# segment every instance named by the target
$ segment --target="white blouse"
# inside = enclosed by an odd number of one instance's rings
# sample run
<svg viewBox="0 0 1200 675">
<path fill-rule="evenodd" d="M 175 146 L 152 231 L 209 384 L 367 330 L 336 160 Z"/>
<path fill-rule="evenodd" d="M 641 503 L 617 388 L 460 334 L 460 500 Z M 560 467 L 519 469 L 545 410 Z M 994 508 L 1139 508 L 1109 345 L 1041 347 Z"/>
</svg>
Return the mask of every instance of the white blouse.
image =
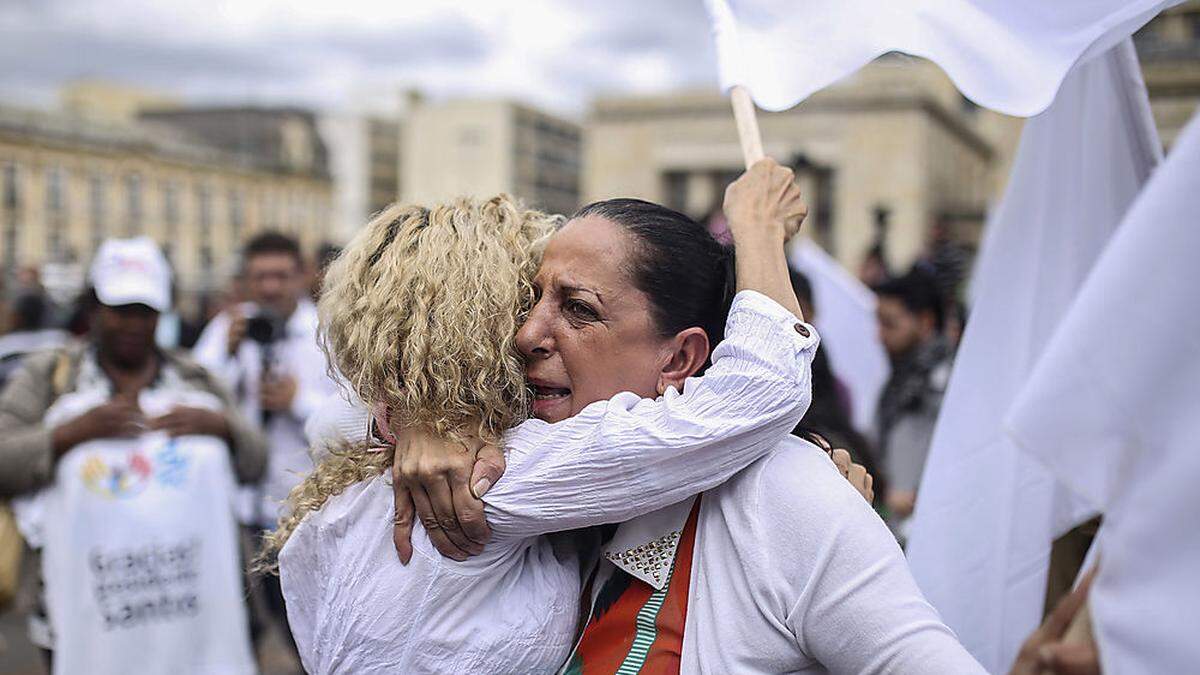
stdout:
<svg viewBox="0 0 1200 675">
<path fill-rule="evenodd" d="M 682 673 L 889 673 L 966 675 L 986 672 L 962 646 L 918 590 L 897 543 L 884 523 L 838 471 L 827 454 L 815 446 L 789 435 L 766 456 L 721 485 L 702 494 L 697 524 L 681 660 Z M 668 583 L 680 535 L 694 502 L 694 498 L 622 524 L 603 550 L 603 560 L 593 586 L 593 600 L 617 566 L 659 590 Z M 650 551 L 650 555 L 630 556 L 630 551 Z"/>
<path fill-rule="evenodd" d="M 505 435 L 507 471 L 484 499 L 493 537 L 483 554 L 460 563 L 439 555 L 418 523 L 413 532 L 414 557 L 408 566 L 400 565 L 392 545 L 392 491 L 384 476 L 356 484 L 304 519 L 280 554 L 280 573 L 290 623 L 305 667 L 310 673 L 459 672 L 516 673 L 554 672 L 570 652 L 578 618 L 581 560 L 577 549 L 545 534 L 630 519 L 663 508 L 721 484 L 774 448 L 805 412 L 811 399 L 810 363 L 818 343 L 816 331 L 761 294 L 743 290 L 734 300 L 723 341 L 713 353 L 713 364 L 704 376 L 687 380 L 682 394 L 672 390 L 654 401 L 626 392 L 590 405 L 573 418 L 552 424 L 529 419 Z"/>
</svg>

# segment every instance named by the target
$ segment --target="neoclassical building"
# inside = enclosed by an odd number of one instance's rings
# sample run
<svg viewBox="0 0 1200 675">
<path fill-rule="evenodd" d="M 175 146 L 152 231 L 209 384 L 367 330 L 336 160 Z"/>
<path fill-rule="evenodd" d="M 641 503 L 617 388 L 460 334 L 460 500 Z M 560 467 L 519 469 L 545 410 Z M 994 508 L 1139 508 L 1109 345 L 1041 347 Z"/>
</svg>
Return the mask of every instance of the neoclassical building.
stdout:
<svg viewBox="0 0 1200 675">
<path fill-rule="evenodd" d="M 7 274 L 22 266 L 48 264 L 61 269 L 83 270 L 97 246 L 106 237 L 146 234 L 162 244 L 173 262 L 180 291 L 186 294 L 208 290 L 226 281 L 242 242 L 253 232 L 272 227 L 296 235 L 309 250 L 324 238 L 331 203 L 331 187 L 322 144 L 311 116 L 302 111 L 279 109 L 181 109 L 123 119 L 0 107 L 0 258 Z"/>
</svg>

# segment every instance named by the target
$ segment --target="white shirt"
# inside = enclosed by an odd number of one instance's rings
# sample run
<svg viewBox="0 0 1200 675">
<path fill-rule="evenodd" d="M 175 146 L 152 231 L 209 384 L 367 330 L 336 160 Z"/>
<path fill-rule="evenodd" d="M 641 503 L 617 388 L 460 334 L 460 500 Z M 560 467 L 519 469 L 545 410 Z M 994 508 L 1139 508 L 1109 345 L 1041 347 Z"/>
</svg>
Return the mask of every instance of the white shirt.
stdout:
<svg viewBox="0 0 1200 675">
<path fill-rule="evenodd" d="M 311 300 L 302 299 L 286 322 L 283 337 L 272 348 L 272 372 L 294 376 L 298 389 L 288 412 L 272 414 L 263 429 L 268 441 L 269 451 L 266 473 L 260 486 L 244 496 L 242 518 L 247 524 L 273 528 L 278 519 L 280 505 L 291 490 L 313 467 L 303 426 L 309 417 L 337 387 L 326 370 L 326 359 L 317 342 L 317 311 Z M 246 418 L 261 423 L 262 413 L 259 403 L 259 387 L 262 368 L 262 347 L 254 340 L 244 339 L 233 357 L 228 354 L 227 344 L 230 316 L 223 311 L 212 319 L 201 335 L 193 351 L 194 359 L 208 369 L 235 395 Z M 254 305 L 247 303 L 241 309 L 246 316 L 253 316 L 257 311 Z"/>
<path fill-rule="evenodd" d="M 893 536 L 867 503 L 841 475 L 825 452 L 790 435 L 778 443 L 772 452 L 715 489 L 703 493 L 698 517 L 681 658 L 682 673 L 906 673 L 963 675 L 984 672 L 921 595 Z M 668 583 L 678 543 L 695 497 L 621 525 L 603 550 L 603 560 L 592 589 L 594 597 L 617 566 L 659 590 Z M 639 548 L 658 552 L 638 560 L 620 554 Z"/>
<path fill-rule="evenodd" d="M 485 497 L 493 538 L 482 555 L 458 564 L 436 552 L 418 523 L 413 534 L 414 556 L 408 566 L 400 566 L 391 539 L 393 495 L 385 477 L 356 484 L 303 520 L 280 554 L 281 578 L 289 619 L 305 668 L 312 673 L 438 672 L 551 673 L 567 658 L 575 634 L 581 588 L 580 550 L 547 533 L 625 520 L 660 509 L 723 482 L 767 452 L 794 427 L 811 399 L 810 363 L 818 343 L 816 332 L 760 293 L 742 292 L 734 300 L 725 335 L 705 376 L 688 380 L 682 394 L 672 390 L 655 401 L 626 392 L 590 405 L 573 418 L 553 424 L 531 419 L 506 434 L 507 472 Z"/>
<path fill-rule="evenodd" d="M 22 532 L 31 545 L 42 550 L 41 562 L 47 613 L 53 631 L 55 673 L 249 674 L 255 671 L 245 605 L 237 525 L 234 512 L 235 483 L 227 443 L 211 436 L 169 437 L 162 431 L 147 431 L 134 438 L 95 439 L 73 447 L 56 463 L 54 483 L 14 502 Z M 112 386 L 89 351 L 81 363 L 77 386 L 57 399 L 44 415 L 44 424 L 51 428 L 110 400 Z M 220 410 L 220 400 L 184 381 L 170 362 L 164 361 L 155 381 L 139 393 L 138 404 L 148 417 L 160 416 L 179 404 Z"/>
</svg>

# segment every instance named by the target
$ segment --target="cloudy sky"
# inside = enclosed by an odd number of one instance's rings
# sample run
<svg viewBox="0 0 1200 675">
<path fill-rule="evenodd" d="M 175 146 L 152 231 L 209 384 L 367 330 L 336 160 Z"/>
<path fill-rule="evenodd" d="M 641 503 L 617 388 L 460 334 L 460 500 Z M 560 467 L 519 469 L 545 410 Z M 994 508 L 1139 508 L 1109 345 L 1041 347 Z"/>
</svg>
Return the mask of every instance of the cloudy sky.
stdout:
<svg viewBox="0 0 1200 675">
<path fill-rule="evenodd" d="M 702 0 L 103 0 L 0 0 L 0 103 L 54 106 L 60 84 L 79 78 L 99 78 L 164 90 L 197 102 L 248 103 L 294 103 L 322 108 L 383 107 L 393 100 L 398 87 L 418 87 L 431 96 L 504 95 L 527 100 L 570 115 L 581 114 L 593 94 L 663 91 L 681 87 L 716 86 L 715 57 Z"/>
</svg>

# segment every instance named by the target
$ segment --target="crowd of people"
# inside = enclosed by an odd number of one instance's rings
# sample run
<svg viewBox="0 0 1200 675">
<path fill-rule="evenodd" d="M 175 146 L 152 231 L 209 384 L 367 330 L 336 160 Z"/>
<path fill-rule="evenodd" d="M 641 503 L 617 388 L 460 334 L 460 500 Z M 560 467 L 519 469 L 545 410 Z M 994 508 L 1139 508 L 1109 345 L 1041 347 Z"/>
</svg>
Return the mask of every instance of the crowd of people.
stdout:
<svg viewBox="0 0 1200 675">
<path fill-rule="evenodd" d="M 921 596 L 901 551 L 964 314 L 957 300 L 963 269 L 938 243 L 907 274 L 876 278 L 879 338 L 892 364 L 871 429 L 855 429 L 849 396 L 818 344 L 812 287 L 784 258 L 784 246 L 805 215 L 791 171 L 766 160 L 732 185 L 724 203 L 733 249 L 686 216 L 649 202 L 617 198 L 589 205 L 567 220 L 529 210 L 507 197 L 432 206 L 392 205 L 367 224 L 343 252 L 325 246 L 310 263 L 295 240 L 279 232 L 260 232 L 242 246 L 238 276 L 220 306 L 194 323 L 179 313 L 169 261 L 149 238 L 107 239 L 96 252 L 78 308 L 57 311 L 30 278 L 10 294 L 0 352 L 0 487 L 43 576 L 29 634 L 54 672 L 256 672 L 255 643 L 272 623 L 311 672 L 766 672 L 975 672 L 980 669 Z"/>
<path fill-rule="evenodd" d="M 274 528 L 279 502 L 312 467 L 303 425 L 335 388 L 316 340 L 313 268 L 294 238 L 268 231 L 247 241 L 241 253 L 241 268 L 220 309 L 205 322 L 185 320 L 175 305 L 171 268 L 159 247 L 147 238 L 106 240 L 96 252 L 81 299 L 73 308 L 55 307 L 32 274 L 21 280 L 8 305 L 7 332 L 0 340 L 4 387 L 0 399 L 0 493 L 11 501 L 23 536 L 43 557 L 34 565 L 62 579 L 45 579 L 28 635 L 58 672 L 98 672 L 97 654 L 133 654 L 141 664 L 194 639 L 189 628 L 171 634 L 171 619 L 184 613 L 217 628 L 220 644 L 206 644 L 206 657 L 224 672 L 254 672 L 251 644 L 272 621 L 291 639 L 276 577 L 248 580 L 243 573 L 263 531 Z M 78 618 L 52 629 L 46 613 Z M 85 531 L 78 526 L 84 512 L 99 520 Z M 141 629 L 114 632 L 113 626 L 136 626 Z M 123 669 L 119 655 L 111 673 Z"/>
</svg>

